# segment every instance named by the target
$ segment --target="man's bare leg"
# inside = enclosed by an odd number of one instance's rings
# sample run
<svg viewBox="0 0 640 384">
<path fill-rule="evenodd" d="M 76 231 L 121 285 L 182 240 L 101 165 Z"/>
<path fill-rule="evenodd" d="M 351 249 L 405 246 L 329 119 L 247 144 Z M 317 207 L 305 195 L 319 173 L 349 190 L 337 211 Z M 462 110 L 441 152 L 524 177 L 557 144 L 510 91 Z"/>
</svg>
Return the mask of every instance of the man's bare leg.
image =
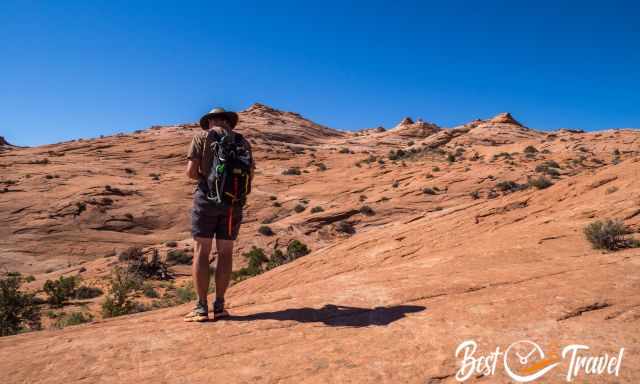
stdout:
<svg viewBox="0 0 640 384">
<path fill-rule="evenodd" d="M 194 240 L 194 255 L 192 267 L 192 274 L 195 290 L 201 303 L 207 303 L 207 293 L 209 285 L 209 257 L 212 247 L 212 238 L 195 237 Z"/>
<path fill-rule="evenodd" d="M 232 269 L 232 258 L 234 242 L 233 240 L 216 239 L 216 243 L 218 255 L 217 267 L 215 273 L 216 295 L 216 300 L 224 300 L 224 296 L 230 281 Z"/>
</svg>

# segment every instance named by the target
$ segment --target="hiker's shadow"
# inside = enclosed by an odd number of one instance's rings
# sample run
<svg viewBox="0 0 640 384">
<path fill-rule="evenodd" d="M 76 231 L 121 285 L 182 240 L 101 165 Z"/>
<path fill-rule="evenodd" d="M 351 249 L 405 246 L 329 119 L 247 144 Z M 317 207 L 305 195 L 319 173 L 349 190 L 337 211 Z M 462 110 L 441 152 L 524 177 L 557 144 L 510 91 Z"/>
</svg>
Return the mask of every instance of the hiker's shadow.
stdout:
<svg viewBox="0 0 640 384">
<path fill-rule="evenodd" d="M 314 322 L 321 322 L 329 326 L 358 327 L 364 327 L 374 325 L 379 326 L 383 326 L 405 317 L 405 314 L 422 311 L 427 308 L 422 306 L 402 305 L 385 307 L 363 308 L 343 306 L 328 304 L 319 309 L 315 308 L 295 308 L 271 312 L 264 312 L 243 316 L 233 315 L 224 319 L 228 321 L 242 321 L 265 320 L 267 319 L 284 321 L 291 320 L 305 323 Z"/>
</svg>

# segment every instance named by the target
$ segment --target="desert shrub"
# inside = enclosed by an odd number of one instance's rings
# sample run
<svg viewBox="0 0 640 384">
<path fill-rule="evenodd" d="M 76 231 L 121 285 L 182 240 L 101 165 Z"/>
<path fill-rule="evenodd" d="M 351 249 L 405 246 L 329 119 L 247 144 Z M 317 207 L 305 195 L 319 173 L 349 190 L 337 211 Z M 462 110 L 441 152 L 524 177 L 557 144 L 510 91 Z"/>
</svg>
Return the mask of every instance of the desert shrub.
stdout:
<svg viewBox="0 0 640 384">
<path fill-rule="evenodd" d="M 425 194 L 431 195 L 435 195 L 437 194 L 435 190 L 429 187 L 426 187 L 421 191 Z"/>
<path fill-rule="evenodd" d="M 323 163 L 319 163 L 316 165 L 319 171 L 325 171 L 327 170 L 327 166 Z"/>
<path fill-rule="evenodd" d="M 363 205 L 360 209 L 360 213 L 361 213 L 367 216 L 371 216 L 375 214 L 374 210 L 369 206 L 367 205 Z"/>
<path fill-rule="evenodd" d="M 139 304 L 134 301 L 132 297 L 133 293 L 141 287 L 142 283 L 142 279 L 137 274 L 132 273 L 130 269 L 117 266 L 113 270 L 109 281 L 110 289 L 102 305 L 102 313 L 104 317 L 112 317 L 124 315 L 131 313 L 138 312 L 140 308 Z"/>
<path fill-rule="evenodd" d="M 526 147 L 523 152 L 526 154 L 534 154 L 539 152 L 534 146 L 530 145 Z"/>
<path fill-rule="evenodd" d="M 245 279 L 251 277 L 255 276 L 263 272 L 262 264 L 268 261 L 264 253 L 263 249 L 253 246 L 251 250 L 242 255 L 248 260 L 248 265 L 236 271 L 233 271 L 231 276 L 234 281 L 240 281 Z"/>
<path fill-rule="evenodd" d="M 552 177 L 556 178 L 561 175 L 560 174 L 559 170 L 555 168 L 548 168 L 546 172 L 546 174 Z"/>
<path fill-rule="evenodd" d="M 287 247 L 286 256 L 288 261 L 292 261 L 300 257 L 307 255 L 310 251 L 307 246 L 307 245 L 299 241 L 294 239 L 289 243 Z"/>
<path fill-rule="evenodd" d="M 355 230 L 354 225 L 346 221 L 339 221 L 336 225 L 335 227 L 338 232 L 339 232 L 350 234 L 355 234 Z"/>
<path fill-rule="evenodd" d="M 538 189 L 544 189 L 549 187 L 554 184 L 547 178 L 543 176 L 539 176 L 541 177 L 535 177 L 528 180 L 528 184 Z"/>
<path fill-rule="evenodd" d="M 60 307 L 69 299 L 75 296 L 75 293 L 77 282 L 76 278 L 72 276 L 68 277 L 60 276 L 59 280 L 47 280 L 43 287 L 44 292 L 47 294 L 48 298 L 47 300 L 50 305 L 54 307 Z"/>
<path fill-rule="evenodd" d="M 185 286 L 176 288 L 176 295 L 177 303 L 180 304 L 186 303 L 194 300 L 198 297 L 194 289 L 192 282 L 188 282 Z"/>
<path fill-rule="evenodd" d="M 507 159 L 511 160 L 512 158 L 511 154 L 507 152 L 501 152 L 497 154 L 495 154 L 493 155 L 493 159 L 496 160 L 502 157 L 506 159 Z"/>
<path fill-rule="evenodd" d="M 167 263 L 188 265 L 192 263 L 193 256 L 182 250 L 169 250 L 167 253 Z"/>
<path fill-rule="evenodd" d="M 76 211 L 74 214 L 75 216 L 79 216 L 80 214 L 86 210 L 86 204 L 83 202 L 77 202 L 75 203 L 76 207 Z"/>
<path fill-rule="evenodd" d="M 479 199 L 480 197 L 480 192 L 476 190 L 477 191 L 472 191 L 470 194 L 470 196 L 474 199 Z"/>
<path fill-rule="evenodd" d="M 20 290 L 21 282 L 20 277 L 10 276 L 0 277 L 0 336 L 14 335 L 25 329 L 33 330 L 41 328 L 40 321 L 39 311 L 32 293 L 25 293 Z"/>
<path fill-rule="evenodd" d="M 291 167 L 286 169 L 281 173 L 284 175 L 300 175 L 301 173 L 300 169 L 297 167 Z"/>
<path fill-rule="evenodd" d="M 349 149 L 349 148 L 344 147 L 339 150 L 339 153 L 344 154 L 348 154 L 352 152 Z"/>
<path fill-rule="evenodd" d="M 275 207 L 280 207 L 283 205 L 279 202 L 277 201 L 274 201 L 272 205 Z"/>
<path fill-rule="evenodd" d="M 452 163 L 456 161 L 456 156 L 452 153 L 448 153 L 447 156 L 447 162 Z"/>
<path fill-rule="evenodd" d="M 365 159 L 361 161 L 370 164 L 376 162 L 378 160 L 377 157 L 378 156 L 370 155 Z"/>
<path fill-rule="evenodd" d="M 137 247 L 130 247 L 125 250 L 119 253 L 118 258 L 119 261 L 125 261 L 137 259 L 143 256 L 143 253 L 141 248 Z"/>
<path fill-rule="evenodd" d="M 90 299 L 101 296 L 103 292 L 100 288 L 87 286 L 79 286 L 75 291 L 75 298 L 78 299 Z"/>
<path fill-rule="evenodd" d="M 621 220 L 609 220 L 611 219 L 603 221 L 599 220 L 591 223 L 584 228 L 583 231 L 588 241 L 592 244 L 593 248 L 598 249 L 616 250 L 621 248 L 630 247 L 635 247 L 640 246 L 640 241 L 625 238 L 631 232 Z"/>
<path fill-rule="evenodd" d="M 61 316 L 57 316 L 57 320 L 54 324 L 54 327 L 59 328 L 64 328 L 70 326 L 77 325 L 90 322 L 93 320 L 93 316 L 89 313 L 77 312 L 73 312 L 69 314 L 62 314 Z"/>
<path fill-rule="evenodd" d="M 155 289 L 152 284 L 148 283 L 144 283 L 142 287 L 142 292 L 145 297 L 152 298 L 158 298 L 159 296 L 158 292 Z"/>
<path fill-rule="evenodd" d="M 389 151 L 388 159 L 392 161 L 397 160 L 403 159 L 409 157 L 411 154 L 408 152 L 401 149 L 395 150 L 394 151 L 393 149 Z"/>
<path fill-rule="evenodd" d="M 34 160 L 29 163 L 33 164 L 39 164 L 44 165 L 49 164 L 49 162 L 48 158 L 43 158 L 45 159 L 38 160 Z"/>
<path fill-rule="evenodd" d="M 437 166 L 433 166 L 435 167 L 432 167 L 432 171 L 435 172 L 439 172 L 440 170 L 441 169 Z"/>
<path fill-rule="evenodd" d="M 506 181 L 501 181 L 497 183 L 496 184 L 496 188 L 502 192 L 517 191 L 523 188 L 523 186 L 513 181 L 509 180 L 504 180 Z"/>
<path fill-rule="evenodd" d="M 393 182 L 392 185 L 393 188 L 397 188 L 399 185 L 399 180 L 398 182 L 397 180 Z"/>
<path fill-rule="evenodd" d="M 27 282 L 27 283 L 35 281 L 36 279 L 33 275 L 29 275 L 25 277 L 25 282 Z"/>
<path fill-rule="evenodd" d="M 294 210 L 296 213 L 300 213 L 304 211 L 306 208 L 305 206 L 301 204 L 297 204 L 294 208 Z"/>
<path fill-rule="evenodd" d="M 274 234 L 273 230 L 268 226 L 266 225 L 262 225 L 258 228 L 258 232 L 263 235 L 266 236 L 273 236 Z"/>
<path fill-rule="evenodd" d="M 559 176 L 559 171 L 560 165 L 556 162 L 552 160 L 549 160 L 537 165 L 535 169 L 535 171 L 541 173 L 545 173 L 551 176 Z"/>
<path fill-rule="evenodd" d="M 129 259 L 127 262 L 127 269 L 132 273 L 138 275 L 141 279 L 156 278 L 162 280 L 167 280 L 172 278 L 166 263 L 160 260 L 159 251 L 155 247 L 152 251 L 152 255 L 149 260 L 144 254 L 140 254 L 134 258 Z M 168 253 L 175 252 L 183 252 L 173 250 Z M 178 256 L 177 254 L 176 259 L 185 256 Z"/>
<path fill-rule="evenodd" d="M 134 170 L 130 168 L 124 168 L 124 171 L 128 174 L 134 174 L 136 173 L 135 170 Z"/>
<path fill-rule="evenodd" d="M 314 207 L 309 211 L 312 213 L 317 213 L 322 212 L 325 210 L 320 206 L 316 206 Z"/>
<path fill-rule="evenodd" d="M 269 270 L 286 263 L 287 261 L 286 255 L 279 249 L 274 249 L 272 254 L 266 266 L 266 270 Z"/>
</svg>

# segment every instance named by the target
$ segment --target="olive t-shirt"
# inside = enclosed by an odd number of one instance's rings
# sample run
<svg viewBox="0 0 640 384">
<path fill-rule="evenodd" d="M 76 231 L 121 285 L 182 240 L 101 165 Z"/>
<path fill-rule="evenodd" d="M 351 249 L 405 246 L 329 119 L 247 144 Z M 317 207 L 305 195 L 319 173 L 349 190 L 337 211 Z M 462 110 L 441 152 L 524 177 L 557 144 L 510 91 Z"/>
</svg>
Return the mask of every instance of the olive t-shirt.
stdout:
<svg viewBox="0 0 640 384">
<path fill-rule="evenodd" d="M 222 136 L 222 132 L 220 130 L 216 130 L 217 135 L 213 134 L 209 135 L 210 130 L 200 132 L 194 135 L 188 150 L 187 158 L 190 160 L 194 160 L 199 161 L 199 173 L 205 180 L 208 176 L 216 155 L 216 140 Z M 253 174 L 255 167 L 255 163 L 250 144 L 240 133 L 234 132 L 233 134 L 240 137 L 238 141 L 249 153 L 251 157 L 251 179 L 253 178 Z"/>
</svg>

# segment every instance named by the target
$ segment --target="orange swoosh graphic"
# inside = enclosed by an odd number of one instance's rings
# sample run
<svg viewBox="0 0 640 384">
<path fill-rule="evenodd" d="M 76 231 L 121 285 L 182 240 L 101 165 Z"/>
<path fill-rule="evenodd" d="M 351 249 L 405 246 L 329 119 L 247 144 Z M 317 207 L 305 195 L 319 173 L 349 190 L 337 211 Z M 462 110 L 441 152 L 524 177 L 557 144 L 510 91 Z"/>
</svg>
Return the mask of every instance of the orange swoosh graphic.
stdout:
<svg viewBox="0 0 640 384">
<path fill-rule="evenodd" d="M 546 367 L 550 365 L 559 361 L 560 360 L 556 357 L 548 357 L 550 358 L 543 359 L 532 364 L 532 365 L 525 367 L 521 369 L 522 374 L 528 375 L 537 372 Z"/>
</svg>

